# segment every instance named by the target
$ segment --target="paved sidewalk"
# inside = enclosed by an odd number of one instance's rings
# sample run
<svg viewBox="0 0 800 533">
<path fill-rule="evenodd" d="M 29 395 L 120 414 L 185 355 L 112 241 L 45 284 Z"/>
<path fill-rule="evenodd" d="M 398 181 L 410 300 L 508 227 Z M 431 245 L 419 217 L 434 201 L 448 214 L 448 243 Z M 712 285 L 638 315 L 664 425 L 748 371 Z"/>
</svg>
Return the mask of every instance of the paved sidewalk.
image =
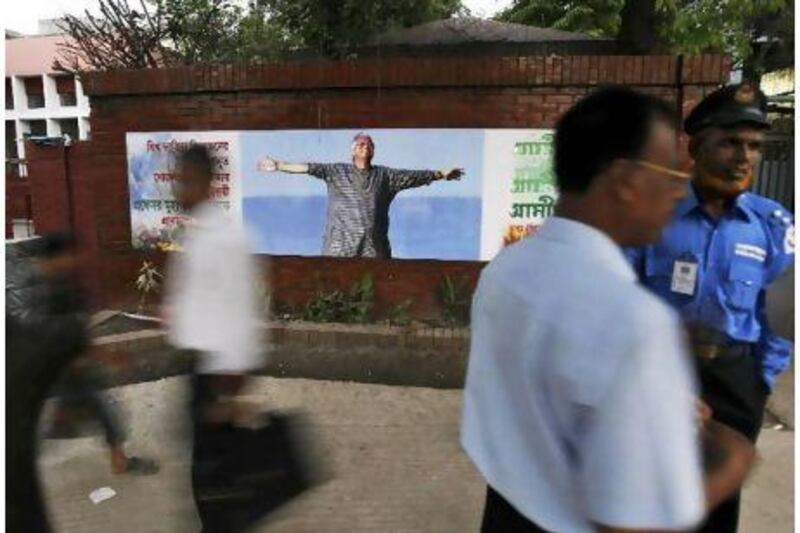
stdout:
<svg viewBox="0 0 800 533">
<path fill-rule="evenodd" d="M 458 391 L 291 379 L 260 378 L 251 395 L 270 407 L 306 408 L 314 423 L 320 449 L 333 473 L 333 479 L 277 513 L 257 530 L 269 533 L 335 532 L 413 532 L 460 533 L 478 530 L 484 487 L 483 482 L 457 444 L 462 394 Z M 185 427 L 178 410 L 184 400 L 183 379 L 171 379 L 118 388 L 111 394 L 123 405 L 131 425 L 130 451 L 160 459 L 163 471 L 152 477 L 112 476 L 100 437 L 45 442 L 41 462 L 52 516 L 59 532 L 168 533 L 199 530 L 190 496 Z M 746 490 L 742 532 L 777 533 L 793 531 L 793 432 L 765 430 L 759 445 L 763 460 Z M 118 495 L 96 506 L 87 497 L 93 489 L 109 485 Z"/>
</svg>

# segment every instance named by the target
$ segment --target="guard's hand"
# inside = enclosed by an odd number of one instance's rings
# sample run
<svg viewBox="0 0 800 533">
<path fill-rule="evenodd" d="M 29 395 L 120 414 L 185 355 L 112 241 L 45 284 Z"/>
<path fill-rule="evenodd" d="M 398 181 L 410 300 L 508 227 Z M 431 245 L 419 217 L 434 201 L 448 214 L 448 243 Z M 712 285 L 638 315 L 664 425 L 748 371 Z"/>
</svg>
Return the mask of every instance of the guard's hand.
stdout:
<svg viewBox="0 0 800 533">
<path fill-rule="evenodd" d="M 453 169 L 448 169 L 441 172 L 443 179 L 448 181 L 459 180 L 464 174 L 464 170 L 460 168 L 451 168 Z"/>
<path fill-rule="evenodd" d="M 257 167 L 258 171 L 265 172 L 273 172 L 278 170 L 278 162 L 268 157 L 258 160 Z"/>
</svg>

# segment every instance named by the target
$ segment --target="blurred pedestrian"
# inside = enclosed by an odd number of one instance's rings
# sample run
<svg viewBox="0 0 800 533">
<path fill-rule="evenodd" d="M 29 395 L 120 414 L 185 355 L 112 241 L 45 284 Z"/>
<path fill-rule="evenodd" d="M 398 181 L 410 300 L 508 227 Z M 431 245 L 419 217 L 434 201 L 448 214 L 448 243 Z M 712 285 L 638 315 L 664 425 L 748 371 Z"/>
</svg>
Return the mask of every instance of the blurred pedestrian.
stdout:
<svg viewBox="0 0 800 533">
<path fill-rule="evenodd" d="M 47 435 L 53 437 L 69 437 L 74 435 L 78 415 L 86 411 L 100 422 L 109 448 L 111 466 L 113 474 L 155 474 L 158 470 L 157 463 L 153 460 L 128 455 L 125 450 L 126 435 L 118 413 L 100 391 L 102 380 L 90 355 L 89 309 L 87 297 L 79 275 L 80 255 L 73 237 L 66 233 L 55 232 L 44 236 L 37 264 L 41 280 L 34 304 L 33 318 L 41 323 L 62 316 L 72 316 L 78 326 L 73 334 L 81 338 L 80 351 L 74 354 L 72 365 L 67 369 L 53 392 L 56 396 L 53 423 Z"/>
<path fill-rule="evenodd" d="M 213 176 L 213 159 L 204 145 L 194 144 L 177 155 L 175 192 L 177 199 L 191 218 L 182 243 L 183 251 L 171 254 L 166 280 L 166 295 L 164 312 L 171 344 L 194 354 L 196 365 L 192 378 L 191 407 L 193 420 L 192 477 L 195 502 L 205 531 L 225 531 L 224 517 L 214 516 L 199 489 L 204 481 L 204 470 L 219 459 L 219 450 L 214 446 L 221 432 L 230 431 L 237 418 L 237 397 L 245 386 L 251 373 L 263 366 L 257 290 L 260 281 L 254 261 L 249 253 L 246 236 L 242 228 L 233 223 L 219 204 L 210 200 L 210 189 Z"/>
<path fill-rule="evenodd" d="M 6 450 L 6 530 L 12 533 L 47 533 L 51 531 L 37 469 L 38 452 L 39 448 L 38 427 L 43 405 L 59 376 L 83 347 L 83 339 L 74 333 L 80 328 L 75 318 L 68 316 L 56 317 L 45 323 L 34 326 L 21 320 L 18 315 L 6 312 Z"/>
<path fill-rule="evenodd" d="M 461 443 L 488 483 L 482 532 L 562 531 L 577 532 L 687 529 L 699 524 L 706 510 L 741 485 L 754 454 L 746 440 L 727 428 L 709 422 L 706 434 L 719 452 L 704 474 L 696 408 L 696 389 L 677 314 L 636 283 L 636 278 L 620 247 L 646 244 L 656 239 L 685 191 L 688 176 L 674 170 L 676 137 L 673 109 L 660 101 L 622 87 L 600 89 L 573 106 L 558 122 L 555 139 L 555 170 L 560 197 L 555 213 L 536 234 L 506 248 L 484 269 L 473 301 L 471 341 Z"/>
</svg>

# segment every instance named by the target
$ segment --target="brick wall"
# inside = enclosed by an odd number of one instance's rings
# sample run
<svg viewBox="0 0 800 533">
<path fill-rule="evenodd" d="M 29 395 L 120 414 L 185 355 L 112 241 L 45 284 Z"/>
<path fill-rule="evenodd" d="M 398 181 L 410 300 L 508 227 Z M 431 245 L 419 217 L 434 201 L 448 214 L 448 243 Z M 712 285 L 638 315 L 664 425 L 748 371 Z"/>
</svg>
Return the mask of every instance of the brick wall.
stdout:
<svg viewBox="0 0 800 533">
<path fill-rule="evenodd" d="M 30 182 L 26 179 L 20 178 L 15 175 L 6 175 L 5 190 L 6 205 L 5 218 L 5 229 L 6 239 L 13 238 L 13 219 L 32 219 L 32 214 L 30 210 L 32 198 L 31 200 Z"/>
<path fill-rule="evenodd" d="M 238 130 L 337 128 L 553 128 L 559 116 L 592 87 L 607 83 L 625 83 L 670 101 L 684 115 L 703 95 L 728 79 L 730 59 L 719 54 L 694 57 L 656 56 L 488 57 L 404 58 L 333 61 L 312 60 L 270 65 L 216 65 L 154 70 L 95 73 L 84 76 L 84 90 L 92 98 L 91 142 L 77 144 L 68 156 L 74 176 L 75 199 L 82 207 L 75 220 L 93 248 L 99 291 L 106 304 L 132 298 L 131 281 L 143 255 L 131 251 L 126 169 L 125 133 L 131 131 Z M 483 263 L 403 260 L 382 261 L 320 258 L 275 257 L 270 263 L 276 300 L 300 304 L 316 290 L 349 286 L 366 271 L 375 275 L 377 308 L 384 310 L 407 299 L 413 300 L 412 313 L 425 318 L 441 312 L 435 295 L 444 275 L 476 281 Z M 54 197 L 41 202 L 35 192 L 35 217 L 44 217 L 46 227 L 65 223 L 63 196 L 54 182 L 50 190 L 43 185 L 35 189 Z M 56 161 L 63 153 L 46 154 L 41 150 L 31 152 L 29 167 L 41 185 L 40 172 L 58 173 Z"/>
<path fill-rule="evenodd" d="M 29 166 L 28 178 L 32 197 L 32 208 L 37 234 L 43 234 L 53 231 L 70 229 L 70 214 L 71 210 L 67 186 L 67 167 L 64 147 L 45 147 L 26 142 L 26 153 L 33 165 Z"/>
</svg>

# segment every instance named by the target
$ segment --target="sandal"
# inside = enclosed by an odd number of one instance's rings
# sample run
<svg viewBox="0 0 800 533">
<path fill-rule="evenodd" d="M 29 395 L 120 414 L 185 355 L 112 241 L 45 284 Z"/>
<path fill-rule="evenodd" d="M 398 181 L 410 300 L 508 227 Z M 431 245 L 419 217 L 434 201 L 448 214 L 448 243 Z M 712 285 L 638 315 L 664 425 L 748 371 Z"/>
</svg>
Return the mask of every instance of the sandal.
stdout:
<svg viewBox="0 0 800 533">
<path fill-rule="evenodd" d="M 126 464 L 126 469 L 119 473 L 123 474 L 142 475 L 151 475 L 156 474 L 159 470 L 159 466 L 157 462 L 153 460 L 136 457 L 128 457 Z"/>
</svg>

